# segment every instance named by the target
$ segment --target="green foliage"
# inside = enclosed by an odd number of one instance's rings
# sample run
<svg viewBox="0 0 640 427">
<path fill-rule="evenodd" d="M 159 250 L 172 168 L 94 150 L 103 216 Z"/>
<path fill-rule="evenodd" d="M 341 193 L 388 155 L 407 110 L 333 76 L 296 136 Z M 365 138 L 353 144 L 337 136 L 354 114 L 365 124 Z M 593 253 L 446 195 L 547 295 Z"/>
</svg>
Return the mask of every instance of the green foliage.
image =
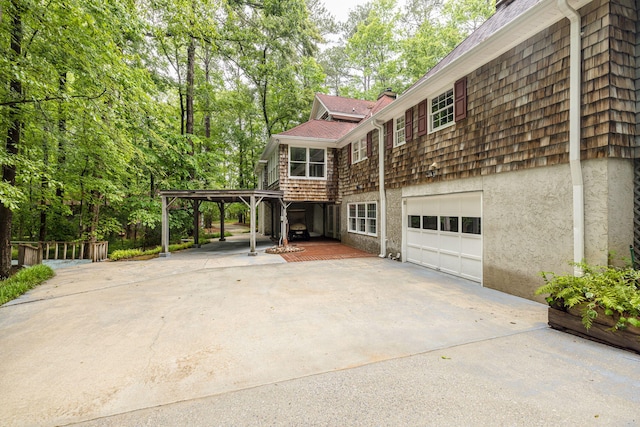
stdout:
<svg viewBox="0 0 640 427">
<path fill-rule="evenodd" d="M 163 249 L 160 246 L 144 251 L 140 249 L 129 249 L 119 250 L 113 251 L 109 256 L 109 260 L 116 261 L 124 259 L 130 259 L 135 257 L 142 256 L 154 255 L 159 254 Z M 169 252 L 172 252 L 187 249 L 193 246 L 193 242 L 187 242 L 179 244 L 169 245 Z"/>
<path fill-rule="evenodd" d="M 54 271 L 48 266 L 42 264 L 19 270 L 16 274 L 5 280 L 0 282 L 0 305 L 1 305 L 16 298 L 54 276 Z"/>
<path fill-rule="evenodd" d="M 546 272 L 540 273 L 546 284 L 536 290 L 536 295 L 547 294 L 546 301 L 552 306 L 557 306 L 562 309 L 576 307 L 581 308 L 582 322 L 586 329 L 590 328 L 599 311 L 605 314 L 618 319 L 614 329 L 623 329 L 629 325 L 640 326 L 640 271 L 629 268 L 622 268 L 598 266 L 592 266 L 584 263 L 571 264 L 583 271 L 583 276 L 562 275 Z"/>
</svg>

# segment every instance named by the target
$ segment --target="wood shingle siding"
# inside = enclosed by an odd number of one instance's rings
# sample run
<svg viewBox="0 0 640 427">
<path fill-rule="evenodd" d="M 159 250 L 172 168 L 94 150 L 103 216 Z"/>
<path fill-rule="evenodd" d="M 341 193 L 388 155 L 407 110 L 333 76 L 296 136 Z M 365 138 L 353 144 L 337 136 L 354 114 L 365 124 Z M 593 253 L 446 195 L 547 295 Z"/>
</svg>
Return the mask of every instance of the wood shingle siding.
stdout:
<svg viewBox="0 0 640 427">
<path fill-rule="evenodd" d="M 287 201 L 303 201 L 326 202 L 332 202 L 337 199 L 338 186 L 336 154 L 336 149 L 327 149 L 326 180 L 320 179 L 290 178 L 288 168 L 288 154 L 289 146 L 282 143 L 279 147 L 279 152 L 280 182 L 279 189 L 284 192 L 283 199 Z"/>
<path fill-rule="evenodd" d="M 339 150 L 338 159 L 337 163 L 338 167 L 339 185 L 337 203 L 340 203 L 343 197 L 353 195 L 353 194 L 378 190 L 378 150 L 378 129 L 369 132 L 371 140 L 371 155 L 364 160 L 351 165 L 350 151 L 351 143 Z"/>
<path fill-rule="evenodd" d="M 562 20 L 456 82 L 456 105 L 462 101 L 461 90 L 466 96 L 466 118 L 456 110 L 456 125 L 431 133 L 427 131 L 429 99 L 406 109 L 405 119 L 410 127 L 405 133 L 416 137 L 403 146 L 393 147 L 393 121 L 385 123 L 385 178 L 387 188 L 397 188 L 431 182 L 456 179 L 569 163 L 569 22 Z M 583 159 L 610 157 L 632 158 L 637 126 L 636 115 L 636 18 L 632 0 L 623 0 L 618 5 L 600 0 L 583 9 L 582 127 L 581 142 Z M 361 184 L 363 191 L 370 191 L 376 186 L 364 184 L 365 179 L 377 177 L 377 163 L 370 158 L 351 173 L 341 177 L 341 181 Z M 439 166 L 435 177 L 427 176 L 428 167 L 435 161 Z M 355 191 L 344 184 L 346 192 Z"/>
</svg>

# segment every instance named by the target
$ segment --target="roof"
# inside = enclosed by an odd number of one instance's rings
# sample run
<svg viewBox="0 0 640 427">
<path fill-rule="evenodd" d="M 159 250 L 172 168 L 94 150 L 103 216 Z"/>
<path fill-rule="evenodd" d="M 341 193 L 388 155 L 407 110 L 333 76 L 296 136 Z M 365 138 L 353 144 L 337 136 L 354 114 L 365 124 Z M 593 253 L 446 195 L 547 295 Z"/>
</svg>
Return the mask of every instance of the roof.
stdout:
<svg viewBox="0 0 640 427">
<path fill-rule="evenodd" d="M 371 110 L 374 106 L 376 102 L 356 99 L 317 93 L 316 97 L 318 100 L 325 108 L 331 116 L 355 116 L 356 120 L 361 119 L 370 114 Z"/>
<path fill-rule="evenodd" d="M 500 8 L 477 29 L 458 45 L 443 59 L 439 62 L 412 86 L 418 85 L 425 80 L 445 67 L 456 59 L 472 49 L 484 41 L 513 20 L 527 11 L 533 6 L 542 0 L 516 0 Z"/>
<path fill-rule="evenodd" d="M 276 136 L 287 136 L 304 137 L 335 140 L 340 138 L 352 129 L 357 126 L 357 122 L 344 122 L 320 120 L 311 120 L 288 130 L 280 133 Z"/>
</svg>

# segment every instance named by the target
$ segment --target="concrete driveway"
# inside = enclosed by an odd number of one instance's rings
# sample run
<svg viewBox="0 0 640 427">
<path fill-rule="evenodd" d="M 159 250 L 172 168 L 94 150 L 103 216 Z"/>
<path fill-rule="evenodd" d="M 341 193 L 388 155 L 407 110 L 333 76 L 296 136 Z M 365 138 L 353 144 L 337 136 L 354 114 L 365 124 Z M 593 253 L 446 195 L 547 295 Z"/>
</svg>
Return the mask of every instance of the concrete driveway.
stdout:
<svg viewBox="0 0 640 427">
<path fill-rule="evenodd" d="M 159 425 L 551 425 L 640 425 L 640 356 L 547 329 L 545 306 L 412 265 L 376 258 L 287 263 L 280 256 L 264 254 L 264 241 L 258 256 L 248 257 L 244 245 L 226 247 L 234 250 L 194 250 L 142 262 L 105 262 L 58 270 L 54 279 L 0 309 L 0 426 L 14 426 L 79 424 L 88 426 Z"/>
</svg>

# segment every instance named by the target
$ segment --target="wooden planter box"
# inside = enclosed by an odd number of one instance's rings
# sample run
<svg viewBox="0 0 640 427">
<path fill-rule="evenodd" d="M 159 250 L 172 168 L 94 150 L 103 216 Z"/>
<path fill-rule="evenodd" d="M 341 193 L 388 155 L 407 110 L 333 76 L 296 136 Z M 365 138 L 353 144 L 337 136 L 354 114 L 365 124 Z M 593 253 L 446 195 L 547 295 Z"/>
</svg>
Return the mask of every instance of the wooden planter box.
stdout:
<svg viewBox="0 0 640 427">
<path fill-rule="evenodd" d="M 630 326 L 623 330 L 612 331 L 611 329 L 618 321 L 601 313 L 594 321 L 591 328 L 587 330 L 582 323 L 581 315 L 578 309 L 569 309 L 569 311 L 564 311 L 550 307 L 548 311 L 548 323 L 552 328 L 606 344 L 635 352 L 640 354 L 640 328 Z"/>
</svg>

